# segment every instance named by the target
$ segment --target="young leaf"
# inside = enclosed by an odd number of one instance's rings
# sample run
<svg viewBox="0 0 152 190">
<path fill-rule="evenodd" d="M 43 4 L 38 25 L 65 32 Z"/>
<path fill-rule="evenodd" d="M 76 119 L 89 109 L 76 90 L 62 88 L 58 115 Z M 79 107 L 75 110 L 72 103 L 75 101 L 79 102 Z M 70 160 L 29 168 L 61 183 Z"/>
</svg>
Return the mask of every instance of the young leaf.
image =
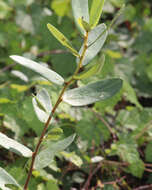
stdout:
<svg viewBox="0 0 152 190">
<path fill-rule="evenodd" d="M 95 75 L 95 74 L 100 72 L 104 64 L 105 58 L 104 54 L 97 63 L 93 66 L 87 70 L 81 73 L 76 75 L 75 77 L 74 75 L 74 79 L 80 79 L 78 80 L 88 78 L 93 75 Z"/>
<path fill-rule="evenodd" d="M 0 166 L 0 188 L 3 190 L 12 190 L 4 185 L 7 185 L 9 184 L 14 185 L 20 188 L 21 190 L 22 188 L 20 186 L 13 177 L 2 168 Z"/>
<path fill-rule="evenodd" d="M 102 11 L 104 3 L 104 0 L 93 0 L 92 3 L 90 13 L 90 22 L 89 23 L 93 29 L 98 23 L 102 12 Z"/>
<path fill-rule="evenodd" d="M 66 91 L 64 95 L 63 96 L 63 100 L 73 106 L 82 106 L 94 103 L 94 102 L 102 100 L 102 101 L 107 99 L 113 96 L 114 95 L 121 89 L 122 85 L 122 80 L 120 79 L 106 79 L 108 80 L 104 80 L 89 84 L 85 86 Z"/>
<path fill-rule="evenodd" d="M 79 18 L 78 21 L 79 25 L 86 31 L 89 32 L 91 29 L 90 25 L 85 21 L 81 18 Z"/>
<path fill-rule="evenodd" d="M 74 55 L 77 57 L 79 57 L 79 52 L 78 54 L 77 50 L 75 50 L 72 46 L 70 42 L 57 28 L 50 24 L 47 24 L 47 26 L 49 30 L 52 34 L 61 44 L 69 49 L 72 53 Z"/>
<path fill-rule="evenodd" d="M 16 55 L 14 55 L 10 56 L 11 60 L 12 58 L 13 60 L 21 65 L 26 67 L 36 72 L 48 80 L 56 84 L 61 85 L 64 83 L 64 79 L 58 74 L 50 69 L 47 68 L 39 64 L 38 63 L 24 57 Z"/>
<path fill-rule="evenodd" d="M 93 59 L 101 49 L 107 37 L 108 32 L 105 30 L 107 29 L 105 24 L 101 24 L 99 25 L 89 32 L 88 41 L 88 50 L 87 48 L 83 61 L 83 63 L 81 64 L 85 65 L 91 61 L 91 59 Z M 82 46 L 79 53 L 81 55 L 83 50 L 83 46 L 85 45 L 82 45 Z M 96 42 L 96 40 L 101 34 L 101 36 Z M 77 59 L 77 64 L 79 61 L 79 59 Z M 89 46 L 90 45 L 92 46 Z"/>
<path fill-rule="evenodd" d="M 41 169 L 49 165 L 52 161 L 56 153 L 60 152 L 67 148 L 73 141 L 76 135 L 74 134 L 70 136 L 62 140 L 57 142 L 58 143 L 51 144 L 53 143 L 48 144 L 47 148 L 42 150 L 37 156 L 36 159 L 34 167 L 36 169 Z"/>
<path fill-rule="evenodd" d="M 0 146 L 4 147 L 4 148 L 8 149 L 13 152 L 19 155 L 26 157 L 31 157 L 32 155 L 32 151 L 30 149 L 23 145 L 12 139 L 7 137 L 7 136 L 2 133 L 0 133 Z"/>
<path fill-rule="evenodd" d="M 52 105 L 49 94 L 48 93 L 45 89 L 42 89 L 42 90 L 38 92 L 38 93 L 32 100 L 33 106 L 36 114 L 39 120 L 44 123 L 46 122 L 49 116 L 51 111 L 52 111 Z"/>
<path fill-rule="evenodd" d="M 79 17 L 80 18 L 84 18 L 82 19 L 89 23 L 89 11 L 88 4 L 88 0 L 72 0 L 72 8 L 75 21 L 81 32 L 84 33 L 84 29 L 83 31 L 78 22 Z"/>
</svg>

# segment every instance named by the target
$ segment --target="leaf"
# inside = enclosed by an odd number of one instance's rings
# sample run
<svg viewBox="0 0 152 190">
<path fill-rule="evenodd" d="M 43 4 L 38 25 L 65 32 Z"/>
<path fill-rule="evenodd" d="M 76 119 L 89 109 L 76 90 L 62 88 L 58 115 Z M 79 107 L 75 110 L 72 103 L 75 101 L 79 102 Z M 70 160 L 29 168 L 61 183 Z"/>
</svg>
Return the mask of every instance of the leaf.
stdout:
<svg viewBox="0 0 152 190">
<path fill-rule="evenodd" d="M 81 167 L 81 166 L 83 163 L 82 159 L 74 152 L 69 152 L 71 153 L 64 151 L 62 151 L 61 154 L 65 159 L 71 162 L 76 165 L 76 166 Z"/>
<path fill-rule="evenodd" d="M 66 15 L 66 13 L 67 15 L 70 9 L 70 0 L 53 0 L 51 3 L 51 8 L 55 11 L 57 15 L 62 17 Z"/>
<path fill-rule="evenodd" d="M 63 130 L 61 128 L 57 127 L 56 127 L 52 129 L 47 133 L 49 133 L 46 138 L 48 141 L 48 139 L 53 141 L 54 140 L 58 140 L 61 136 L 63 134 Z"/>
<path fill-rule="evenodd" d="M 57 28 L 50 24 L 47 24 L 47 26 L 49 30 L 52 34 L 61 44 L 69 49 L 72 53 L 74 55 L 77 57 L 79 57 L 79 52 L 78 54 L 77 50 L 75 50 L 72 46 L 70 42 Z"/>
<path fill-rule="evenodd" d="M 143 161 L 141 160 L 137 149 L 137 145 L 134 139 L 133 139 L 126 135 L 121 135 L 121 140 L 111 146 L 116 145 L 115 148 L 116 146 L 117 155 L 125 162 L 129 163 L 129 167 L 124 170 L 132 174 L 133 176 L 141 178 L 143 174 L 145 168 L 144 165 Z"/>
<path fill-rule="evenodd" d="M 91 83 L 85 86 L 66 91 L 64 95 L 63 96 L 63 100 L 73 106 L 82 106 L 94 103 L 94 102 L 102 100 L 105 100 L 111 97 L 117 93 L 121 88 L 122 84 L 122 80 L 120 79 L 106 79 L 108 80 L 103 80 L 93 83 Z"/>
<path fill-rule="evenodd" d="M 75 21 L 78 27 L 82 33 L 84 33 L 84 29 L 83 31 L 78 22 L 79 17 L 80 18 L 83 18 L 83 20 L 89 23 L 89 11 L 88 4 L 88 0 L 82 0 L 84 1 L 80 0 L 72 0 L 72 9 Z"/>
<path fill-rule="evenodd" d="M 89 32 L 91 29 L 90 25 L 88 24 L 90 23 L 88 23 L 84 20 L 81 18 L 79 18 L 78 21 L 79 25 L 86 31 Z"/>
<path fill-rule="evenodd" d="M 141 105 L 138 101 L 137 96 L 134 89 L 133 88 L 126 80 L 124 80 L 123 85 L 123 91 L 124 95 L 126 98 L 128 100 L 132 103 L 136 105 L 140 110 L 142 110 L 142 106 Z"/>
<path fill-rule="evenodd" d="M 10 56 L 11 60 L 12 58 L 13 60 L 21 65 L 26 67 L 36 72 L 48 80 L 56 84 L 61 85 L 64 83 L 64 79 L 58 74 L 50 69 L 47 68 L 39 64 L 38 63 L 24 57 L 16 55 L 14 55 Z"/>
<path fill-rule="evenodd" d="M 25 157 L 31 157 L 32 155 L 32 151 L 30 149 L 23 145 L 12 139 L 7 137 L 7 136 L 0 132 L 0 146 L 1 146 L 11 151 L 17 153 L 15 154 L 21 155 Z"/>
<path fill-rule="evenodd" d="M 52 110 L 52 105 L 49 94 L 48 93 L 45 89 L 42 89 L 42 90 L 38 92 L 38 93 L 32 100 L 33 106 L 36 114 L 39 120 L 44 123 L 46 122 Z"/>
<path fill-rule="evenodd" d="M 87 70 L 83 72 L 78 74 L 75 76 L 74 75 L 74 79 L 83 79 L 88 78 L 93 75 L 95 75 L 95 74 L 100 72 L 104 64 L 105 60 L 105 56 L 103 55 L 96 64 Z"/>
<path fill-rule="evenodd" d="M 152 142 L 149 142 L 146 147 L 145 152 L 145 157 L 147 158 L 145 158 L 147 162 L 152 162 Z"/>
<path fill-rule="evenodd" d="M 92 3 L 90 13 L 90 22 L 89 23 L 92 27 L 93 28 L 98 24 L 102 11 L 104 3 L 104 0 L 93 0 Z"/>
<path fill-rule="evenodd" d="M 89 32 L 88 41 L 88 47 L 85 54 L 83 61 L 83 63 L 81 64 L 85 65 L 89 63 L 97 54 L 101 49 L 107 37 L 108 33 L 106 30 L 107 28 L 105 24 L 101 24 L 99 25 Z M 82 53 L 84 44 L 83 44 L 79 52 L 80 56 Z M 78 64 L 79 60 L 77 57 L 77 62 Z M 100 36 L 101 34 L 101 37 L 99 37 Z M 98 36 L 99 38 L 98 40 Z"/>
<path fill-rule="evenodd" d="M 0 166 L 0 188 L 3 190 L 12 190 L 4 185 L 6 185 L 11 184 L 16 186 L 20 188 L 21 189 L 20 185 L 19 185 L 13 177 L 2 168 Z"/>
<path fill-rule="evenodd" d="M 35 162 L 34 168 L 37 169 L 41 169 L 49 165 L 52 161 L 56 153 L 60 152 L 68 147 L 73 141 L 76 135 L 74 134 L 70 136 L 62 140 L 57 142 L 58 143 L 51 144 L 53 143 L 48 144 L 47 148 L 43 149 L 37 156 Z"/>
</svg>

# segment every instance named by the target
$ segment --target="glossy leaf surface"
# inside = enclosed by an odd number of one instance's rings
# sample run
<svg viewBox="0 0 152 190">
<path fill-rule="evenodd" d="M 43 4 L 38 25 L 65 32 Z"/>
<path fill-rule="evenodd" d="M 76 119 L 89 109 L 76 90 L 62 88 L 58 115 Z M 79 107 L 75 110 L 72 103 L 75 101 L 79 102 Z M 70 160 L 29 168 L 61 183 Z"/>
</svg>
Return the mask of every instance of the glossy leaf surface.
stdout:
<svg viewBox="0 0 152 190">
<path fill-rule="evenodd" d="M 102 11 L 104 3 L 104 0 L 93 0 L 92 3 L 91 9 L 90 12 L 90 20 L 89 24 L 93 27 L 94 27 L 98 24 Z"/>
<path fill-rule="evenodd" d="M 73 141 L 76 135 L 74 134 L 62 140 L 52 144 L 53 143 L 48 144 L 47 148 L 43 150 L 37 155 L 34 167 L 36 169 L 41 169 L 49 165 L 52 161 L 55 155 L 56 154 L 61 151 L 67 148 Z"/>
<path fill-rule="evenodd" d="M 105 24 L 101 24 L 99 25 L 89 32 L 88 41 L 88 49 L 86 51 L 85 56 L 83 60 L 83 63 L 81 64 L 85 65 L 91 61 L 97 54 L 101 49 L 107 37 L 108 32 L 106 31 L 106 27 L 107 28 Z M 83 46 L 85 45 L 82 45 L 82 46 L 79 53 L 81 55 L 83 50 Z M 77 59 L 77 64 L 79 60 L 80 59 Z M 97 41 L 97 39 L 98 37 L 100 38 Z M 102 37 L 100 37 L 99 36 L 102 35 L 100 36 Z"/>
<path fill-rule="evenodd" d="M 9 184 L 14 185 L 21 188 L 14 178 L 2 168 L 0 166 L 0 188 L 3 190 L 12 190 L 4 185 L 7 185 Z"/>
<path fill-rule="evenodd" d="M 39 120 L 44 123 L 46 122 L 49 116 L 51 111 L 52 111 L 52 105 L 49 94 L 48 93 L 45 89 L 42 89 L 42 90 L 38 92 L 38 93 L 32 100 L 32 101 L 34 108 L 36 114 Z"/>
<path fill-rule="evenodd" d="M 15 55 L 10 56 L 11 60 L 12 58 L 13 60 L 21 65 L 26 67 L 36 72 L 51 82 L 56 83 L 54 84 L 62 85 L 64 83 L 64 79 L 58 74 L 50 69 L 47 68 L 41 65 L 36 62 L 21 56 Z"/>
<path fill-rule="evenodd" d="M 47 26 L 49 30 L 52 34 L 61 44 L 69 49 L 73 54 L 74 55 L 78 57 L 79 57 L 79 52 L 78 54 L 77 50 L 75 50 L 72 46 L 70 42 L 57 28 L 50 24 L 47 24 Z"/>
<path fill-rule="evenodd" d="M 63 100 L 73 106 L 83 106 L 94 103 L 94 102 L 102 100 L 105 100 L 113 96 L 114 95 L 121 89 L 122 85 L 122 80 L 120 79 L 106 79 L 108 80 L 103 80 L 93 83 L 87 85 L 82 87 L 66 91 L 63 97 Z"/>
<path fill-rule="evenodd" d="M 31 157 L 32 155 L 32 151 L 28 148 L 23 145 L 12 139 L 7 137 L 7 136 L 2 133 L 0 133 L 0 146 L 1 146 L 19 155 L 26 157 Z"/>
</svg>

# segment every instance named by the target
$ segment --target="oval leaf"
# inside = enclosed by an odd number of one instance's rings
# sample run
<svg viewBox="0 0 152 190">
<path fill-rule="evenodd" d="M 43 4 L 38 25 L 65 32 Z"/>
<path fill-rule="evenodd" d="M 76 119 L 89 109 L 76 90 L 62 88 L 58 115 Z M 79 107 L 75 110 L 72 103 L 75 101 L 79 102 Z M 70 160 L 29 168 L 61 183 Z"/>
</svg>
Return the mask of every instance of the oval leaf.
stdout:
<svg viewBox="0 0 152 190">
<path fill-rule="evenodd" d="M 78 80 L 83 79 L 84 79 L 88 78 L 93 75 L 95 75 L 95 74 L 100 72 L 104 64 L 105 58 L 105 56 L 103 55 L 98 62 L 86 71 L 83 72 L 75 76 L 74 75 L 74 79 L 80 79 Z"/>
<path fill-rule="evenodd" d="M 89 23 L 92 27 L 93 28 L 98 24 L 102 11 L 104 3 L 104 0 L 93 0 L 92 3 L 90 13 L 90 22 Z"/>
<path fill-rule="evenodd" d="M 52 105 L 49 94 L 48 93 L 45 89 L 42 89 L 42 90 L 38 92 L 36 96 L 32 99 L 33 106 L 36 114 L 39 120 L 44 123 L 46 122 L 52 110 Z"/>
<path fill-rule="evenodd" d="M 72 53 L 74 55 L 77 57 L 79 57 L 79 52 L 78 54 L 77 50 L 75 50 L 72 46 L 70 42 L 57 28 L 50 24 L 47 24 L 47 26 L 49 30 L 52 34 L 61 44 L 69 49 Z"/>
<path fill-rule="evenodd" d="M 86 31 L 82 29 L 79 24 L 78 21 L 79 18 L 84 18 L 82 19 L 89 23 L 89 11 L 88 4 L 88 0 L 72 0 L 72 9 L 75 21 L 78 27 L 83 34 L 84 32 Z"/>
<path fill-rule="evenodd" d="M 37 169 L 41 169 L 49 165 L 52 161 L 56 153 L 60 152 L 67 148 L 73 141 L 76 135 L 74 134 L 70 136 L 62 140 L 57 142 L 57 143 L 52 144 L 52 143 L 49 144 L 46 149 L 42 150 L 37 156 L 35 162 L 34 168 Z"/>
<path fill-rule="evenodd" d="M 86 51 L 83 61 L 83 63 L 81 64 L 85 65 L 91 61 L 97 54 L 101 49 L 107 37 L 108 32 L 106 30 L 107 28 L 105 24 L 101 24 L 99 25 L 89 32 L 88 41 L 88 46 L 89 46 L 87 50 Z M 82 45 L 82 46 L 79 53 L 81 55 L 83 50 L 83 46 L 85 45 Z M 77 59 L 77 64 L 79 61 L 79 59 Z M 101 36 L 101 37 L 98 36 L 102 35 Z"/>
<path fill-rule="evenodd" d="M 20 188 L 21 189 L 20 185 L 19 185 L 13 177 L 2 168 L 0 166 L 0 188 L 3 190 L 9 190 L 11 189 L 5 186 L 5 185 L 12 184 L 10 185 L 14 185 Z"/>
<path fill-rule="evenodd" d="M 2 133 L 0 133 L 0 146 L 1 146 L 19 155 L 21 155 L 25 157 L 31 157 L 32 155 L 32 151 L 30 149 L 23 145 L 12 139 L 7 137 L 7 136 Z"/>
<path fill-rule="evenodd" d="M 21 65 L 26 67 L 36 72 L 48 80 L 56 84 L 61 85 L 64 83 L 64 79 L 58 74 L 50 69 L 47 68 L 39 64 L 38 63 L 24 57 L 16 55 L 14 55 L 10 56 L 11 60 L 12 58 L 13 60 Z"/>
<path fill-rule="evenodd" d="M 105 100 L 113 96 L 114 95 L 121 89 L 122 85 L 122 80 L 120 79 L 106 79 L 108 80 L 104 80 L 89 84 L 85 86 L 66 91 L 63 97 L 63 100 L 73 106 L 82 106 L 94 103 L 94 102 L 102 100 Z"/>
</svg>

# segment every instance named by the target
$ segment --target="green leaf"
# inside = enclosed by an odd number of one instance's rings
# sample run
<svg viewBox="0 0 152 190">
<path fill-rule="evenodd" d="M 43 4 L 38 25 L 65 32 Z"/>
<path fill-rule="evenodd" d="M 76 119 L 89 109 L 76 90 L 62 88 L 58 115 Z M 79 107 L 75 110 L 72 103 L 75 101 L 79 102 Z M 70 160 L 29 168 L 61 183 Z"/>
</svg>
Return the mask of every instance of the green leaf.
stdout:
<svg viewBox="0 0 152 190">
<path fill-rule="evenodd" d="M 131 138 L 128 136 L 121 136 L 121 140 L 111 146 L 115 145 L 118 157 L 119 156 L 125 162 L 129 163 L 129 167 L 124 170 L 132 174 L 133 176 L 141 178 L 143 174 L 145 168 L 144 165 L 143 161 L 141 160 L 137 149 L 137 145 L 135 141 Z"/>
<path fill-rule="evenodd" d="M 86 31 L 89 32 L 91 29 L 90 25 L 88 24 L 90 23 L 88 23 L 81 18 L 79 18 L 78 21 L 79 25 Z"/>
<path fill-rule="evenodd" d="M 42 90 L 38 92 L 38 93 L 32 100 L 33 106 L 36 114 L 39 120 L 44 123 L 46 122 L 52 110 L 52 105 L 49 94 L 48 93 L 45 89 L 42 89 Z"/>
<path fill-rule="evenodd" d="M 12 58 L 13 60 L 21 65 L 26 67 L 36 72 L 48 80 L 56 84 L 61 85 L 64 83 L 64 79 L 58 74 L 50 69 L 47 68 L 39 64 L 38 63 L 24 57 L 16 55 L 14 55 L 10 56 L 11 60 Z"/>
<path fill-rule="evenodd" d="M 103 80 L 93 83 L 87 85 L 82 87 L 66 91 L 64 95 L 63 96 L 63 100 L 73 106 L 82 106 L 94 103 L 94 102 L 102 100 L 105 100 L 113 96 L 114 95 L 121 89 L 122 85 L 122 80 L 120 79 L 106 79 L 108 80 Z"/>
<path fill-rule="evenodd" d="M 20 186 L 13 177 L 2 168 L 0 166 L 0 188 L 3 190 L 12 190 L 4 185 L 6 185 L 11 184 L 16 186 L 20 188 L 21 190 L 22 188 Z"/>
<path fill-rule="evenodd" d="M 1 146 L 19 155 L 26 157 L 31 157 L 32 155 L 32 151 L 28 148 L 25 146 L 12 139 L 7 137 L 7 136 L 2 133 L 0 133 L 0 146 Z"/>
<path fill-rule="evenodd" d="M 90 13 L 90 22 L 89 23 L 92 27 L 93 28 L 98 24 L 102 11 L 104 3 L 104 0 L 93 0 L 92 3 Z"/>
<path fill-rule="evenodd" d="M 123 92 L 125 97 L 126 95 L 126 99 L 130 101 L 130 102 L 134 104 L 140 109 L 142 109 L 142 107 L 140 103 L 139 103 L 135 92 L 131 85 L 125 80 L 124 79 L 123 86 Z"/>
<path fill-rule="evenodd" d="M 71 162 L 76 165 L 76 166 L 81 167 L 81 166 L 83 163 L 82 159 L 77 155 L 76 154 L 75 152 L 69 152 L 71 153 L 64 151 L 62 151 L 61 154 L 65 159 Z"/>
<path fill-rule="evenodd" d="M 81 64 L 86 65 L 88 63 L 98 54 L 102 47 L 107 37 L 108 33 L 106 30 L 107 28 L 105 24 L 101 24 L 99 25 L 89 32 L 88 41 L 88 47 L 85 54 L 83 61 L 83 63 Z M 84 44 L 83 44 L 80 50 L 79 54 L 81 55 L 82 53 Z M 79 60 L 77 57 L 77 62 L 78 64 Z M 96 39 L 99 37 L 99 38 L 97 41 Z M 98 36 L 102 35 L 101 36 L 101 37 Z"/>
<path fill-rule="evenodd" d="M 57 184 L 52 180 L 49 180 L 47 184 L 47 188 L 45 189 L 52 190 L 50 189 L 55 190 L 59 190 L 59 188 Z"/>
<path fill-rule="evenodd" d="M 72 0 L 72 9 L 75 21 L 78 27 L 82 33 L 84 33 L 84 29 L 83 31 L 78 22 L 79 17 L 80 18 L 83 18 L 83 20 L 89 23 L 89 11 L 88 4 L 88 0 L 82 0 L 84 1 L 80 0 Z"/>
<path fill-rule="evenodd" d="M 152 142 L 149 142 L 146 147 L 145 152 L 146 161 L 148 162 L 152 162 Z"/>
<path fill-rule="evenodd" d="M 57 15 L 62 17 L 66 15 L 66 13 L 67 15 L 70 9 L 70 0 L 53 0 L 51 3 L 51 7 L 55 12 Z"/>
<path fill-rule="evenodd" d="M 35 162 L 34 168 L 37 169 L 41 169 L 49 165 L 52 161 L 56 153 L 60 152 L 68 147 L 73 141 L 76 135 L 74 134 L 62 140 L 57 142 L 58 143 L 49 143 L 47 147 L 48 148 L 43 149 L 37 156 Z"/>
<path fill-rule="evenodd" d="M 70 42 L 57 28 L 50 24 L 47 24 L 47 26 L 49 30 L 52 34 L 61 44 L 69 49 L 72 53 L 74 55 L 77 57 L 79 57 L 79 52 L 78 54 L 77 50 L 75 50 L 72 46 Z"/>
<path fill-rule="evenodd" d="M 98 61 L 95 65 L 90 68 L 89 68 L 85 71 L 81 73 L 76 75 L 75 77 L 74 75 L 74 79 L 84 79 L 88 78 L 93 75 L 95 75 L 95 74 L 100 72 L 104 64 L 105 60 L 105 56 L 103 55 Z"/>
<path fill-rule="evenodd" d="M 53 140 L 51 141 L 55 140 L 58 140 L 61 136 L 63 134 L 63 130 L 61 128 L 57 127 L 56 127 L 52 129 L 47 133 L 49 133 L 46 138 L 48 140 Z"/>
</svg>

